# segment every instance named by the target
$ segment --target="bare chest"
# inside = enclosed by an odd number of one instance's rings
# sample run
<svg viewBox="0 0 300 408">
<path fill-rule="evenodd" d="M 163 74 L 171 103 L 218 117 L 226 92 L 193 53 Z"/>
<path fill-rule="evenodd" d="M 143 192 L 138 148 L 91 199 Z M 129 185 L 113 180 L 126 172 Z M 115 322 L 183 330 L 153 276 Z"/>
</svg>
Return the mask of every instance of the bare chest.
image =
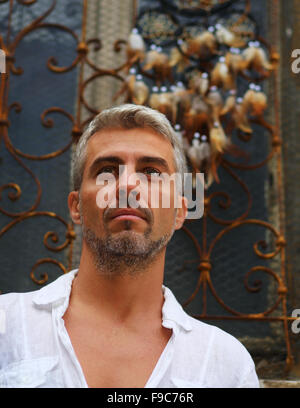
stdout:
<svg viewBox="0 0 300 408">
<path fill-rule="evenodd" d="M 145 386 L 153 371 L 170 338 L 172 331 L 161 327 L 149 333 L 135 332 L 121 328 L 97 327 L 85 323 L 80 324 L 67 318 L 64 318 L 67 331 L 71 340 L 77 358 L 81 366 L 87 383 L 90 388 L 107 388 L 118 387 L 141 388 Z"/>
</svg>

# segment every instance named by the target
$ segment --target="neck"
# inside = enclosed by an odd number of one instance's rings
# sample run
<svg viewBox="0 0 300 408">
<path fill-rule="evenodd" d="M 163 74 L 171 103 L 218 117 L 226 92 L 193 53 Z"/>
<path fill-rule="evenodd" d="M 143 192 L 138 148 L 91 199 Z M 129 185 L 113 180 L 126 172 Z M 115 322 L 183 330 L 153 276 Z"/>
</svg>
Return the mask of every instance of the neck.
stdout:
<svg viewBox="0 0 300 408">
<path fill-rule="evenodd" d="M 81 259 L 78 273 L 74 281 L 72 291 L 72 302 L 80 303 L 84 307 L 96 310 L 99 316 L 104 315 L 115 320 L 122 322 L 132 320 L 138 318 L 139 316 L 144 318 L 157 316 L 161 320 L 161 311 L 164 300 L 162 290 L 163 276 L 165 260 L 165 248 L 157 255 L 155 259 L 145 267 L 143 265 L 143 271 L 136 271 L 132 276 L 127 269 L 124 273 L 117 275 L 109 276 L 109 271 L 101 270 L 95 264 L 92 255 L 87 246 L 83 243 Z"/>
</svg>

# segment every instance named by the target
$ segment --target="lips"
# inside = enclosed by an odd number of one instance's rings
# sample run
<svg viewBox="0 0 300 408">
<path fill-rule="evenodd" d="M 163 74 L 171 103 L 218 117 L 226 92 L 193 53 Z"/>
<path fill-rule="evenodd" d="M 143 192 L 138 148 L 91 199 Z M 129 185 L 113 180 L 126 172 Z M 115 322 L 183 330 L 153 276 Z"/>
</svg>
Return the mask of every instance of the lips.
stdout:
<svg viewBox="0 0 300 408">
<path fill-rule="evenodd" d="M 129 217 L 131 216 L 140 218 L 146 220 L 146 217 L 140 212 L 136 210 L 132 209 L 118 209 L 120 210 L 116 210 L 111 216 L 111 219 L 114 219 L 118 217 L 124 216 L 124 219 L 127 215 Z"/>
</svg>

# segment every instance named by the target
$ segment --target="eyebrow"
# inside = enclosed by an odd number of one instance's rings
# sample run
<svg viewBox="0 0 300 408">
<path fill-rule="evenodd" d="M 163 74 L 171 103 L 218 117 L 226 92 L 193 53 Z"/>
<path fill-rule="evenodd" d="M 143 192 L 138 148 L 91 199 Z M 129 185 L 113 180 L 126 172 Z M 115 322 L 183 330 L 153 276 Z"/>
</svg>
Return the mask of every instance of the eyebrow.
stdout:
<svg viewBox="0 0 300 408">
<path fill-rule="evenodd" d="M 93 174 L 102 163 L 114 163 L 120 165 L 124 164 L 124 160 L 117 156 L 103 156 L 96 158 L 90 167 L 89 172 L 89 174 Z M 137 163 L 140 164 L 146 163 L 148 164 L 152 164 L 150 163 L 156 164 L 162 167 L 166 172 L 170 172 L 170 169 L 166 160 L 160 157 L 152 156 L 143 156 L 139 158 L 138 157 Z"/>
</svg>

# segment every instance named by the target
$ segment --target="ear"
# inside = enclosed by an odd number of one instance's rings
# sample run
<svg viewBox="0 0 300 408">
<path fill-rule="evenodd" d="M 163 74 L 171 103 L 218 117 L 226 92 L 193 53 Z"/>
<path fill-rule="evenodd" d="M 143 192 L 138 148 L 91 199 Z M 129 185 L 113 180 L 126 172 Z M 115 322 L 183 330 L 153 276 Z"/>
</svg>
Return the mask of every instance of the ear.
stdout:
<svg viewBox="0 0 300 408">
<path fill-rule="evenodd" d="M 75 224 L 81 224 L 80 216 L 79 201 L 79 192 L 77 191 L 73 191 L 69 193 L 68 200 L 68 205 L 70 213 L 72 219 Z"/>
<path fill-rule="evenodd" d="M 184 222 L 188 212 L 188 201 L 186 197 L 182 196 L 178 196 L 178 205 L 175 223 L 175 230 L 177 230 L 181 228 Z"/>
</svg>

